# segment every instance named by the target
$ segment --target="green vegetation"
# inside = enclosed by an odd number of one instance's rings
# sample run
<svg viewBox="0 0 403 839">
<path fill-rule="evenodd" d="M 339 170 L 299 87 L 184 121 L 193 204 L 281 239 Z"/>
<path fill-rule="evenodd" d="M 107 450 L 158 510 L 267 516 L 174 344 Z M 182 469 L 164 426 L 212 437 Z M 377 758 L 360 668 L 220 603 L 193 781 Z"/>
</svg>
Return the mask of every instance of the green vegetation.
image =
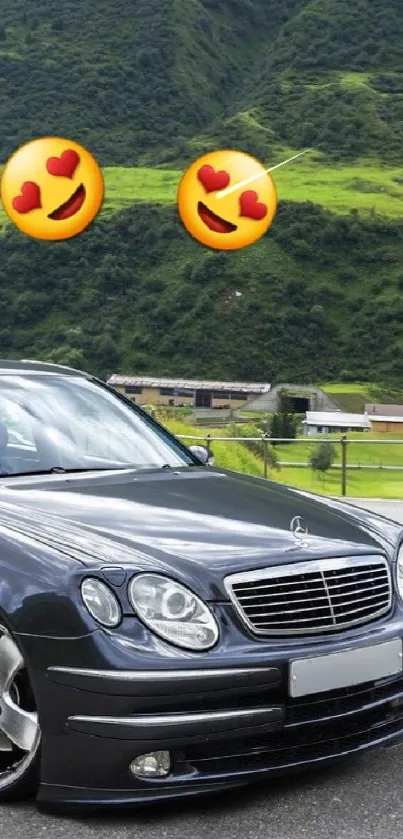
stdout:
<svg viewBox="0 0 403 839">
<path fill-rule="evenodd" d="M 347 495 L 351 497 L 364 498 L 403 499 L 403 484 L 401 472 L 382 472 L 374 470 L 356 471 L 352 470 L 347 473 Z M 332 470 L 327 473 L 325 479 L 308 470 L 283 467 L 275 479 L 288 486 L 316 493 L 334 496 L 341 496 L 341 473 L 337 470 Z"/>
<path fill-rule="evenodd" d="M 278 409 L 263 426 L 272 440 L 281 439 L 287 440 L 294 439 L 297 435 L 298 423 L 298 417 L 292 411 L 287 391 L 281 390 L 278 395 Z M 277 446 L 277 442 L 273 442 L 273 446 Z"/>
<path fill-rule="evenodd" d="M 337 402 L 341 409 L 347 412 L 358 413 L 362 413 L 367 403 L 394 404 L 403 404 L 403 390 L 369 383 L 366 384 L 354 382 L 335 382 L 322 385 L 322 389 L 332 397 Z"/>
<path fill-rule="evenodd" d="M 320 435 L 314 442 L 296 441 L 290 444 L 276 446 L 275 457 L 270 456 L 268 462 L 268 478 L 286 485 L 308 491 L 337 496 L 341 495 L 341 468 L 340 435 Z M 389 499 L 403 499 L 403 472 L 393 470 L 387 467 L 403 466 L 403 444 L 393 444 L 392 440 L 402 440 L 402 434 L 377 435 L 372 433 L 351 433 L 347 435 L 350 442 L 347 452 L 347 461 L 350 466 L 380 466 L 384 469 L 350 468 L 347 473 L 347 495 L 354 497 L 375 497 Z M 161 421 L 176 435 L 185 439 L 186 444 L 205 444 L 208 437 L 219 438 L 210 444 L 214 454 L 216 465 L 253 476 L 264 477 L 261 443 L 250 444 L 253 451 L 249 450 L 246 442 L 225 441 L 225 437 L 244 436 L 245 428 L 241 426 L 236 434 L 233 425 L 223 428 L 203 428 L 203 432 L 187 423 L 184 418 L 178 420 L 163 412 L 158 414 Z M 313 454 L 329 444 L 334 448 L 333 467 L 324 472 L 311 466 L 310 461 Z M 307 466 L 286 466 L 286 462 L 305 464 Z M 249 431 L 258 432 L 253 426 Z M 381 444 L 376 444 L 377 440 L 382 440 Z"/>
<path fill-rule="evenodd" d="M 264 433 L 265 442 L 263 443 L 262 427 L 257 425 L 231 423 L 227 428 L 227 432 L 226 436 L 236 438 L 245 438 L 245 443 L 243 444 L 248 450 L 253 452 L 259 459 L 266 458 L 267 469 L 270 470 L 278 469 L 278 457 L 274 445 L 269 443 L 267 433 Z"/>
<path fill-rule="evenodd" d="M 0 113 L 2 126 L 0 156 L 2 160 L 28 138 L 49 133 L 72 136 L 88 145 L 104 165 L 163 164 L 191 159 L 195 152 L 219 145 L 234 145 L 265 159 L 281 148 L 312 145 L 339 160 L 371 156 L 401 164 L 401 140 L 399 128 L 403 105 L 403 77 L 401 57 L 403 30 L 400 0 L 337 0 L 270 0 L 184 0 L 83 0 L 79 5 L 73 0 L 40 0 L 33 5 L 1 0 L 0 63 Z"/>
<path fill-rule="evenodd" d="M 31 241 L 0 219 L 0 305 L 3 316 L 0 331 L 0 354 L 7 357 L 36 357 L 84 367 L 104 377 L 117 370 L 140 373 L 274 381 L 377 380 L 386 388 L 400 388 L 403 370 L 403 252 L 401 130 L 403 115 L 402 19 L 399 0 L 337 0 L 152 0 L 63 0 L 39 0 L 34 4 L 0 0 L 0 159 L 2 163 L 22 143 L 47 133 L 75 138 L 93 152 L 105 171 L 106 199 L 102 213 L 90 229 L 76 239 L 56 244 Z M 274 173 L 281 203 L 274 224 L 262 241 L 242 252 L 212 253 L 193 242 L 176 217 L 175 196 L 180 173 L 197 155 L 224 146 L 243 149 L 270 165 L 309 145 L 315 153 Z"/>
<path fill-rule="evenodd" d="M 0 304 L 5 315 L 0 330 L 0 353 L 7 356 L 34 357 L 85 367 L 103 376 L 119 370 L 144 374 L 205 377 L 217 379 L 309 382 L 337 379 L 348 365 L 350 377 L 400 383 L 403 370 L 402 340 L 403 296 L 403 222 L 354 217 L 338 218 L 315 205 L 282 202 L 272 229 L 259 243 L 243 251 L 222 253 L 207 251 L 191 239 L 182 226 L 174 208 L 137 204 L 109 218 L 100 219 L 78 238 L 63 243 L 34 242 L 10 227 L 0 239 Z"/>
<path fill-rule="evenodd" d="M 282 10 L 283 0 L 273 0 L 270 14 L 265 13 L 265 0 L 213 0 L 87 0 L 78 3 L 73 0 L 40 0 L 34 4 L 1 0 L 0 87 L 1 142 L 0 159 L 4 159 L 19 145 L 31 137 L 57 133 L 61 136 L 71 136 L 89 146 L 103 165 L 132 165 L 150 159 L 153 164 L 188 153 L 186 141 L 194 137 L 235 102 L 244 77 L 249 74 L 288 14 Z"/>
<path fill-rule="evenodd" d="M 339 395 L 343 394 L 348 395 L 361 395 L 364 399 L 369 399 L 370 393 L 371 385 L 358 382 L 334 382 L 328 383 L 322 385 L 323 390 L 330 395 Z"/>
<path fill-rule="evenodd" d="M 226 444 L 213 444 L 211 446 L 215 459 L 215 463 L 223 468 L 229 469 L 257 477 L 261 477 L 263 473 L 263 465 L 261 459 L 244 444 L 239 442 L 233 442 Z M 195 437 L 195 439 L 184 439 L 183 442 L 188 446 L 193 444 L 206 445 L 208 433 L 216 437 L 226 436 L 222 433 L 222 429 L 208 429 L 202 438 L 199 430 L 190 426 L 182 420 L 167 418 L 165 414 L 158 411 L 158 418 L 169 430 L 177 436 L 182 438 Z"/>
<path fill-rule="evenodd" d="M 333 444 L 329 442 L 323 442 L 318 444 L 318 445 L 312 453 L 309 462 L 311 469 L 324 479 L 325 474 L 330 470 L 334 461 L 336 454 L 336 450 Z"/>
<path fill-rule="evenodd" d="M 352 210 L 357 210 L 362 215 L 381 215 L 393 219 L 401 218 L 403 210 L 403 168 L 392 167 L 375 168 L 362 164 L 340 168 L 324 165 L 319 161 L 315 163 L 304 161 L 279 170 L 274 176 L 278 193 L 281 201 L 310 202 L 321 205 L 332 212 L 343 216 Z M 177 188 L 182 172 L 178 169 L 105 167 L 104 171 L 105 185 L 105 198 L 102 214 L 108 216 L 138 202 L 175 205 Z M 276 155 L 267 165 L 281 161 L 285 157 Z M 4 213 L 1 209 L 0 222 L 5 223 Z M 286 154 L 292 154 L 292 150 L 287 150 Z"/>
<path fill-rule="evenodd" d="M 359 162 L 354 166 L 339 167 L 326 165 L 319 160 L 315 163 L 304 160 L 279 170 L 274 176 L 279 196 L 281 201 L 310 202 L 321 205 L 335 214 L 343 216 L 352 210 L 356 210 L 362 215 L 381 215 L 393 219 L 401 218 L 403 210 L 403 167 L 372 167 Z M 103 172 L 105 180 L 105 199 L 101 214 L 108 217 L 138 202 L 167 205 L 175 205 L 178 184 L 183 170 L 142 167 L 106 167 Z M 284 152 L 265 162 L 269 165 L 285 159 Z M 4 211 L 0 207 L 0 225 L 7 223 Z M 291 155 L 294 150 L 288 149 L 285 154 Z"/>
<path fill-rule="evenodd" d="M 403 444 L 393 444 L 392 440 L 403 440 L 401 432 L 381 435 L 373 433 L 349 433 L 347 437 L 349 441 L 347 453 L 347 461 L 349 465 L 382 467 L 403 466 Z M 340 444 L 340 435 L 318 435 L 313 443 L 298 439 L 290 444 L 278 445 L 276 449 L 276 458 L 280 464 L 289 463 L 308 464 L 313 451 L 324 443 L 332 443 L 335 449 L 334 466 L 340 465 L 341 461 Z M 167 419 L 163 421 L 175 434 L 195 436 L 202 441 L 209 435 L 214 438 L 220 437 L 220 441 L 211 443 L 214 449 L 218 454 L 222 446 L 230 449 L 243 444 L 230 441 L 221 444 L 221 439 L 232 436 L 243 436 L 240 429 L 235 435 L 233 426 L 217 428 L 205 428 L 201 430 L 182 421 Z M 288 467 L 281 465 L 281 473 Z M 298 467 L 297 474 L 302 470 Z"/>
<path fill-rule="evenodd" d="M 323 390 L 329 394 L 338 404 L 341 409 L 350 413 L 362 413 L 365 409 L 365 405 L 371 401 L 370 392 L 370 386 L 364 385 L 360 383 L 343 383 L 332 383 L 323 386 Z"/>
</svg>

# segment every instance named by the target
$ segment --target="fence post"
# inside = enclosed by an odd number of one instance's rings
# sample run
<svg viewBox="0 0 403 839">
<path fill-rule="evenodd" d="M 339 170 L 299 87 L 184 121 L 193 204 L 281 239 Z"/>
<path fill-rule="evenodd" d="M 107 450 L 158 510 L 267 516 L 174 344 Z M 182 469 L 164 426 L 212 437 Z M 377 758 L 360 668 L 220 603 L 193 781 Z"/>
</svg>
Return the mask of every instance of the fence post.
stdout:
<svg viewBox="0 0 403 839">
<path fill-rule="evenodd" d="M 268 436 L 265 432 L 262 436 L 263 456 L 264 474 L 264 478 L 268 479 L 267 478 L 268 468 Z"/>
<path fill-rule="evenodd" d="M 341 450 L 342 456 L 341 460 L 342 472 L 342 477 L 341 492 L 342 496 L 346 496 L 347 478 L 347 451 L 348 439 L 346 435 L 341 438 Z"/>
</svg>

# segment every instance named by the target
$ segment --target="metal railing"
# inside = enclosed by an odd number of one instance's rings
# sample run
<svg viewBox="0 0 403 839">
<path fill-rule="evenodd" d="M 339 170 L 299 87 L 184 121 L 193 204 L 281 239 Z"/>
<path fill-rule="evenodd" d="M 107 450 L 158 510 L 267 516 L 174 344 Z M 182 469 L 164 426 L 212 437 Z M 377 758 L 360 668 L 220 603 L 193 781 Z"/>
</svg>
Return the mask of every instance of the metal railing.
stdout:
<svg viewBox="0 0 403 839">
<path fill-rule="evenodd" d="M 343 436 L 338 439 L 324 438 L 320 435 L 313 437 L 306 436 L 293 438 L 272 438 L 265 434 L 258 437 L 233 437 L 205 435 L 187 435 L 177 434 L 178 439 L 185 441 L 196 441 L 211 450 L 211 443 L 225 443 L 234 442 L 245 443 L 252 442 L 261 444 L 261 454 L 263 465 L 263 476 L 267 479 L 269 468 L 269 447 L 273 444 L 291 444 L 302 443 L 306 445 L 318 445 L 326 443 L 335 447 L 340 446 L 341 452 L 340 463 L 333 464 L 328 468 L 341 471 L 341 496 L 347 496 L 347 474 L 349 470 L 378 470 L 403 471 L 403 465 L 348 463 L 348 449 L 352 446 L 358 446 L 362 444 L 378 446 L 387 445 L 403 445 L 403 440 L 377 439 L 353 439 Z M 309 468 L 310 462 L 278 460 L 278 466 Z"/>
</svg>

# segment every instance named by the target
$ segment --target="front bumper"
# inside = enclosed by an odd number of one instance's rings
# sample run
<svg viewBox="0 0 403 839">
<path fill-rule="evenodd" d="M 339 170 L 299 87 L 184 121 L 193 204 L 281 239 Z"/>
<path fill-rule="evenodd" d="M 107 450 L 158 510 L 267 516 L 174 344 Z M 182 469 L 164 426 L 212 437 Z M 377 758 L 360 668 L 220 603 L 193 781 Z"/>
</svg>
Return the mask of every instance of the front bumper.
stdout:
<svg viewBox="0 0 403 839">
<path fill-rule="evenodd" d="M 375 746 L 392 744 L 403 737 L 403 674 L 351 688 L 291 700 L 288 694 L 289 661 L 294 658 L 322 654 L 403 637 L 403 622 L 395 620 L 357 636 L 353 645 L 350 637 L 284 647 L 256 644 L 246 664 L 246 657 L 211 653 L 201 659 L 191 654 L 170 659 L 137 655 L 138 669 L 104 667 L 93 669 L 95 635 L 75 642 L 63 642 L 64 652 L 71 645 L 66 664 L 51 664 L 35 681 L 42 732 L 42 764 L 38 803 L 43 806 L 98 807 L 116 805 L 133 805 L 215 791 L 247 784 L 259 778 L 321 765 Z M 141 780 L 133 776 L 128 767 L 135 756 L 162 749 L 171 751 L 172 771 L 166 778 Z M 49 645 L 57 652 L 57 641 L 43 640 L 41 657 L 50 660 Z M 126 656 L 133 668 L 133 655 Z"/>
</svg>

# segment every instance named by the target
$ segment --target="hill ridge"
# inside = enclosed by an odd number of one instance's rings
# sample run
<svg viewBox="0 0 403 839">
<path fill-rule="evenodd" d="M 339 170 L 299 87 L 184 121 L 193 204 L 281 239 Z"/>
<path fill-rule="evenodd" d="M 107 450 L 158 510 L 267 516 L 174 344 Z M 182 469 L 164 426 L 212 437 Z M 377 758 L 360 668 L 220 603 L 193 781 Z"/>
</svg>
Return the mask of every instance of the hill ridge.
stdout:
<svg viewBox="0 0 403 839">
<path fill-rule="evenodd" d="M 403 374 L 403 272 L 401 125 L 403 120 L 403 88 L 401 0 L 356 0 L 167 0 L 62 0 L 38 0 L 31 5 L 19 0 L 0 0 L 0 162 L 34 136 L 57 133 L 85 144 L 106 169 L 107 196 L 103 213 L 85 234 L 65 243 L 42 243 L 29 240 L 8 226 L 0 234 L 0 300 L 3 316 L 0 332 L 0 351 L 7 356 L 43 357 L 106 374 L 117 367 L 132 372 L 173 375 L 181 368 L 185 375 L 237 379 L 272 378 L 305 382 L 354 377 L 400 382 Z M 262 241 L 240 253 L 210 253 L 193 242 L 180 224 L 175 207 L 175 190 L 180 171 L 203 152 L 224 146 L 242 149 L 271 164 L 309 145 L 318 150 L 314 161 L 279 171 L 280 205 L 274 224 Z"/>
</svg>

